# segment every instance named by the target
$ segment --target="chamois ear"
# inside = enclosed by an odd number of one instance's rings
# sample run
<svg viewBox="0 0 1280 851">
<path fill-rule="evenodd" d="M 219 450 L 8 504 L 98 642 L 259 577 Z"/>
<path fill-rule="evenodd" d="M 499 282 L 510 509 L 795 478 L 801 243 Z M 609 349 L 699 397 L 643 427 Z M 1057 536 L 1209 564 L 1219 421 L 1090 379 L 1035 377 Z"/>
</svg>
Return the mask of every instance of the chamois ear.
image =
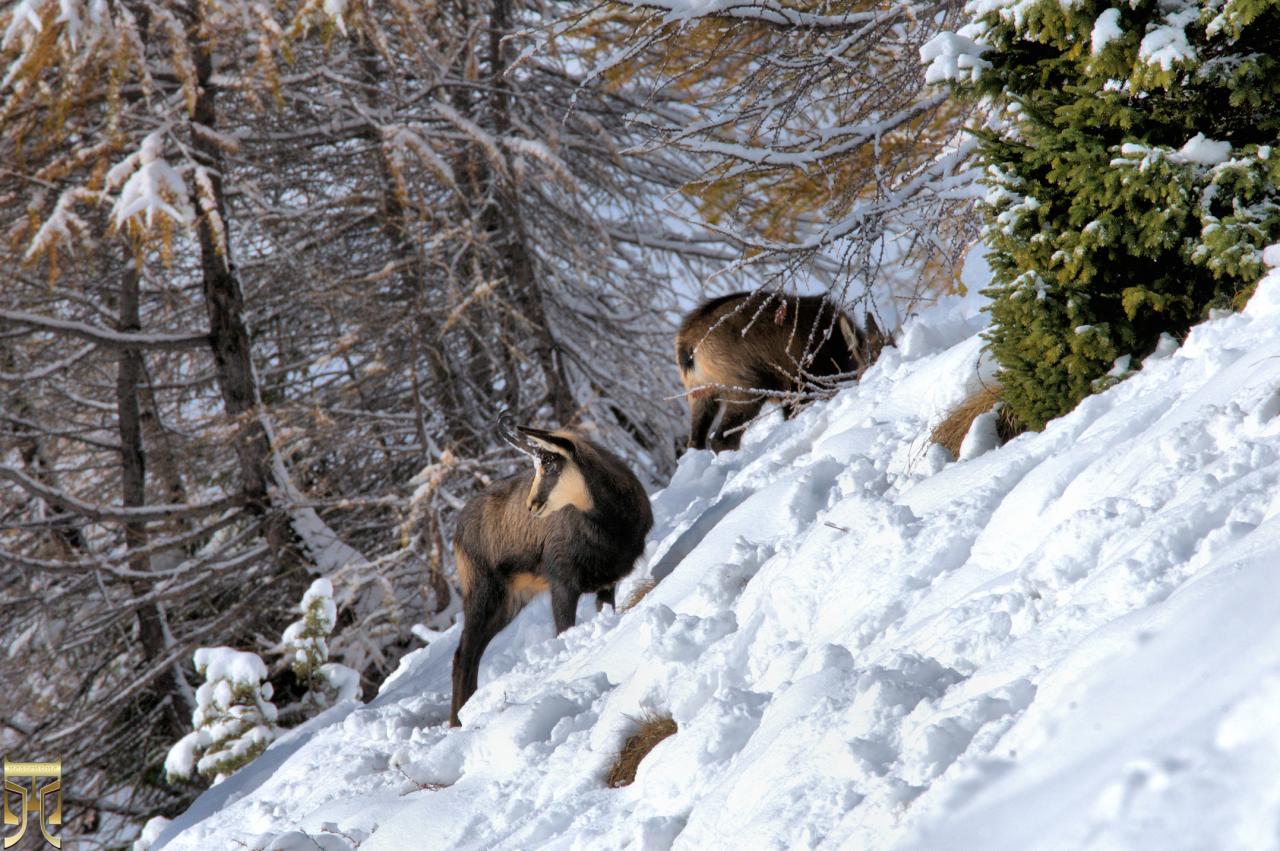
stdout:
<svg viewBox="0 0 1280 851">
<path fill-rule="evenodd" d="M 573 457 L 576 449 L 573 441 L 563 436 L 544 430 L 521 426 L 517 426 L 516 430 L 527 439 L 529 443 L 545 451 L 554 453 L 567 457 Z"/>
</svg>

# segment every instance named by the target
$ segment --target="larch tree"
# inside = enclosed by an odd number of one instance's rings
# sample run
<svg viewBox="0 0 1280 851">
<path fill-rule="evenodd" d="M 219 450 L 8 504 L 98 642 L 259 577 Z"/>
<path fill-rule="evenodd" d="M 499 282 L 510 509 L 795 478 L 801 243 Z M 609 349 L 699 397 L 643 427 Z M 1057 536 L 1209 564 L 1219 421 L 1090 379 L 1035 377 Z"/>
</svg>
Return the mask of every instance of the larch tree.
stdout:
<svg viewBox="0 0 1280 851">
<path fill-rule="evenodd" d="M 625 121 L 639 101 L 586 79 L 574 54 L 524 51 L 518 32 L 544 19 L 540 5 L 514 2 L 365 4 L 24 0 L 1 12 L 0 223 L 0 416 L 0 614 L 18 638 L 0 673 L 20 688 L 0 713 L 0 741 L 13 752 L 61 753 L 68 768 L 68 817 L 115 840 L 156 812 L 175 813 L 198 789 L 164 783 L 160 765 L 197 710 L 195 649 L 223 645 L 262 656 L 280 705 L 303 706 L 307 685 L 279 637 L 317 574 L 332 582 L 335 611 L 328 656 L 376 685 L 411 645 L 414 622 L 443 629 L 457 612 L 447 540 L 454 514 L 467 497 L 516 465 L 490 427 L 500 411 L 548 426 L 571 421 L 614 444 L 652 479 L 673 467 L 680 419 L 667 340 L 676 303 L 671 281 L 723 253 L 713 241 L 662 225 L 661 197 L 693 177 L 687 162 L 670 150 L 623 157 L 643 137 Z"/>
<path fill-rule="evenodd" d="M 720 274 L 777 287 L 824 288 L 841 302 L 881 313 L 891 328 L 915 302 L 955 288 L 959 260 L 977 232 L 968 192 L 967 157 L 973 144 L 960 134 L 966 115 L 963 105 L 925 87 L 923 73 L 914 60 L 919 47 L 957 21 L 962 2 L 877 4 L 860 2 L 692 4 L 662 0 L 636 0 L 568 18 L 557 31 L 571 38 L 610 32 L 593 54 L 595 73 L 616 85 L 638 86 L 656 95 L 635 117 L 653 136 L 650 146 L 669 146 L 689 154 L 701 171 L 683 190 L 699 210 L 690 225 L 710 228 L 737 248 L 737 257 Z"/>
</svg>

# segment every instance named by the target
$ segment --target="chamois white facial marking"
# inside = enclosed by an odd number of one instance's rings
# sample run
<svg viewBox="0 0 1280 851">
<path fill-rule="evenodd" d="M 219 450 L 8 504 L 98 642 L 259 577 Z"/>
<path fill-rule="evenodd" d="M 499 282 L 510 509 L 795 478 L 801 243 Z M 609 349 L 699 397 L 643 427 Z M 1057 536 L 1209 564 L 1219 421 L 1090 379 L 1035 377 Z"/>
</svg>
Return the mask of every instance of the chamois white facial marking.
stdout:
<svg viewBox="0 0 1280 851">
<path fill-rule="evenodd" d="M 590 511 L 594 505 L 587 482 L 575 462 L 563 448 L 553 443 L 532 436 L 528 439 L 546 453 L 535 460 L 535 474 L 527 500 L 527 507 L 532 515 L 539 518 L 546 517 L 567 506 L 572 506 L 584 513 Z"/>
</svg>

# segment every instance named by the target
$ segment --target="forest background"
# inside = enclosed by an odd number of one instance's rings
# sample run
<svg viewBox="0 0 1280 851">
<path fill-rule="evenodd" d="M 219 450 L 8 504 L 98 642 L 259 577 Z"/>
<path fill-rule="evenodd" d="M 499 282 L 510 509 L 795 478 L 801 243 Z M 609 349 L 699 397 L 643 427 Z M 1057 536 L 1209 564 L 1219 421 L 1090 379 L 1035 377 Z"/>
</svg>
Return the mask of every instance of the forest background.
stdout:
<svg viewBox="0 0 1280 851">
<path fill-rule="evenodd" d="M 491 429 L 499 411 L 542 425 L 575 423 L 624 455 L 651 487 L 666 480 L 683 445 L 685 410 L 669 349 L 674 323 L 701 294 L 757 287 L 830 293 L 850 311 L 892 329 L 921 300 L 952 289 L 960 256 L 977 234 L 966 107 L 925 84 L 920 47 L 958 24 L 961 3 L 595 4 L 483 1 L 18 0 L 0 12 L 0 613 L 7 649 L 0 657 L 0 752 L 63 759 L 67 829 L 92 844 L 120 845 L 153 815 L 178 813 L 228 762 L 182 781 L 163 770 L 168 749 L 191 732 L 203 676 L 191 666 L 197 648 L 227 646 L 259 655 L 276 709 L 268 727 L 297 725 L 351 683 L 320 682 L 340 664 L 370 694 L 403 656 L 452 622 L 459 608 L 447 538 L 464 501 L 519 465 Z M 318 577 L 328 580 L 333 606 L 301 610 Z"/>
</svg>

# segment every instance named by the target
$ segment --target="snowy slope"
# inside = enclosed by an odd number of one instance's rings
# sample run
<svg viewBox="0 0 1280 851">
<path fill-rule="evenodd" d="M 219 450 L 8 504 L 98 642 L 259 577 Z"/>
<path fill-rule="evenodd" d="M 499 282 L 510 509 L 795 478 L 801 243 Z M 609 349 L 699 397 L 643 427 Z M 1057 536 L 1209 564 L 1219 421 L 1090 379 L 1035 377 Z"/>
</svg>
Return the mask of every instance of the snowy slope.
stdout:
<svg viewBox="0 0 1280 851">
<path fill-rule="evenodd" d="M 979 383 L 978 299 L 952 299 L 921 316 L 859 385 L 785 423 L 777 414 L 751 428 L 740 453 L 686 455 L 669 486 L 654 497 L 656 528 L 637 574 L 662 580 L 635 610 L 600 615 L 584 600 L 578 627 L 555 639 L 544 597 L 491 645 L 461 730 L 447 730 L 449 667 L 457 630 L 406 660 L 396 677 L 367 705 L 344 704 L 278 741 L 257 761 L 206 794 L 161 837 L 167 849 L 668 848 L 1192 848 L 1280 846 L 1280 364 L 1280 273 L 1265 280 L 1246 311 L 1200 325 L 1180 348 L 1165 347 L 1136 375 L 1038 433 L 956 464 L 926 442 L 929 425 Z M 674 715 L 680 730 L 644 760 L 635 785 L 613 791 L 601 781 L 612 758 L 645 710 Z"/>
</svg>

